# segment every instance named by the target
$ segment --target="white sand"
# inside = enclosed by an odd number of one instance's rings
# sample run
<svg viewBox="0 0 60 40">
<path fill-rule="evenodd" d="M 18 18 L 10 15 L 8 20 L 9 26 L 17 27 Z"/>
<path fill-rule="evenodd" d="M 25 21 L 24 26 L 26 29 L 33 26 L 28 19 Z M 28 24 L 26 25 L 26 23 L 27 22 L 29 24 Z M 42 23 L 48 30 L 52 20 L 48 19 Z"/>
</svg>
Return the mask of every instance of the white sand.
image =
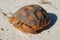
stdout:
<svg viewBox="0 0 60 40">
<path fill-rule="evenodd" d="M 51 2 L 51 5 L 47 4 L 39 4 L 41 3 L 40 0 L 0 0 L 0 40 L 60 40 L 60 0 L 47 0 Z M 7 14 L 9 17 L 10 13 L 9 15 L 10 11 L 12 14 L 14 13 L 20 8 L 26 5 L 28 5 L 29 4 L 37 4 L 41 6 L 46 9 L 46 10 L 49 14 L 50 18 L 51 16 L 52 22 L 50 25 L 50 29 L 49 27 L 45 30 L 40 33 L 36 34 L 30 34 L 22 33 L 22 32 L 18 30 L 10 24 L 7 17 L 2 14 L 1 10 Z M 2 31 L 1 28 L 5 29 Z M 48 28 L 49 28 L 49 29 L 48 30 Z M 8 30 L 8 31 L 7 32 L 7 30 Z M 51 32 L 48 32 L 49 31 Z"/>
</svg>

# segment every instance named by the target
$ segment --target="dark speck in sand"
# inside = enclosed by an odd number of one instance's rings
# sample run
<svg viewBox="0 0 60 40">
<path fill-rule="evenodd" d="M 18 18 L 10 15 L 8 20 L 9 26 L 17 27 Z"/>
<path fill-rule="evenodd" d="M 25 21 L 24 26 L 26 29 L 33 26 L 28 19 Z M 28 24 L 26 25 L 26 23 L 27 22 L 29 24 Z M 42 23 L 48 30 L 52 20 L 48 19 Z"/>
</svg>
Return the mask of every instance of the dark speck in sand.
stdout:
<svg viewBox="0 0 60 40">
<path fill-rule="evenodd" d="M 50 33 L 50 31 L 47 32 Z"/>
<path fill-rule="evenodd" d="M 4 31 L 4 28 L 1 28 L 2 31 Z"/>
</svg>

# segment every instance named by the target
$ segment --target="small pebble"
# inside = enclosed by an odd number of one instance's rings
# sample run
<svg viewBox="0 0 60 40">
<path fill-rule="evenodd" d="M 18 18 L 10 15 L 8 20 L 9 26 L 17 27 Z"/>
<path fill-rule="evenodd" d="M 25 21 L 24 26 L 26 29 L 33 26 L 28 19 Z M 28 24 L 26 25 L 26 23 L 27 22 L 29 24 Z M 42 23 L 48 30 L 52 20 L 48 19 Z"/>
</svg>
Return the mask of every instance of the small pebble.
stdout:
<svg viewBox="0 0 60 40">
<path fill-rule="evenodd" d="M 47 32 L 50 33 L 50 31 Z"/>
<path fill-rule="evenodd" d="M 0 28 L 0 30 L 4 31 L 4 28 Z"/>
<path fill-rule="evenodd" d="M 7 30 L 8 32 L 8 29 Z"/>
<path fill-rule="evenodd" d="M 51 2 L 47 1 L 41 0 L 41 4 L 51 4 Z"/>
<path fill-rule="evenodd" d="M 3 12 L 2 12 L 4 16 L 7 16 L 7 14 Z"/>
</svg>

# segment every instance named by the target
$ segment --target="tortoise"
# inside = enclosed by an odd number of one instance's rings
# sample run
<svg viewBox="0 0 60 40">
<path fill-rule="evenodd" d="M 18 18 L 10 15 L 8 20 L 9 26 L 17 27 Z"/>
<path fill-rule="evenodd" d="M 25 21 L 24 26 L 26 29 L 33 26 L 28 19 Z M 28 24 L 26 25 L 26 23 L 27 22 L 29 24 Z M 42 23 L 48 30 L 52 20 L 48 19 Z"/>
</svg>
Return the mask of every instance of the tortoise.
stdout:
<svg viewBox="0 0 60 40">
<path fill-rule="evenodd" d="M 21 32 L 32 33 L 37 33 L 38 30 L 41 30 L 48 25 L 49 25 L 50 21 L 50 19 L 48 15 L 48 14 L 44 8 L 38 5 L 27 5 L 21 8 L 17 11 L 10 17 L 9 16 L 9 21 L 13 26 L 19 30 L 23 31 Z"/>
</svg>

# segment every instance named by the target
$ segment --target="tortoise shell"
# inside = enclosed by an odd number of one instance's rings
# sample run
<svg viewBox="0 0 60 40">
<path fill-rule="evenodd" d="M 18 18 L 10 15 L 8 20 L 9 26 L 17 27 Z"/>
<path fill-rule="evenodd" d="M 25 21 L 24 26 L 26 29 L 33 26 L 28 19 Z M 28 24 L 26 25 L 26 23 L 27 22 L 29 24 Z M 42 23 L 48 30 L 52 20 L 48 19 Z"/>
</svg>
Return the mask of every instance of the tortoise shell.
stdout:
<svg viewBox="0 0 60 40">
<path fill-rule="evenodd" d="M 11 23 L 18 29 L 24 32 L 32 33 L 36 33 L 37 31 L 42 29 L 48 25 L 50 23 L 50 19 L 46 11 L 45 10 L 45 9 L 38 5 L 29 5 L 25 6 L 21 8 L 16 12 L 12 15 L 13 16 L 9 18 L 10 22 Z"/>
</svg>

